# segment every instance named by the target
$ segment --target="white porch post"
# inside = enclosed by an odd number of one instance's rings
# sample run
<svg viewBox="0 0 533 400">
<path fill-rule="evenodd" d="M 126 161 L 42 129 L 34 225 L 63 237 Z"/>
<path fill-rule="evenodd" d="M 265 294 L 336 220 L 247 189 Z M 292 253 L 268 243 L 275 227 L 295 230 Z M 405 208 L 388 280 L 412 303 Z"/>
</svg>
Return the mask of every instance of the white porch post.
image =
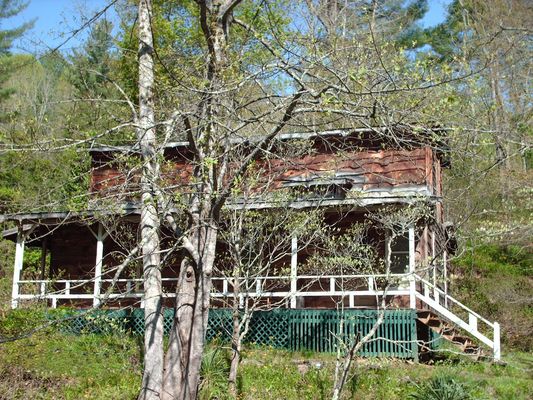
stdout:
<svg viewBox="0 0 533 400">
<path fill-rule="evenodd" d="M 40 275 L 40 280 L 44 281 L 45 279 L 46 266 L 47 250 L 47 237 L 42 238 L 41 250 L 41 254 Z"/>
<path fill-rule="evenodd" d="M 447 265 L 447 252 L 448 251 L 444 250 L 443 255 L 443 270 L 444 290 L 444 304 L 447 309 L 448 307 L 448 286 Z"/>
<path fill-rule="evenodd" d="M 434 297 L 436 301 L 438 301 L 438 297 L 439 295 L 437 286 L 438 284 L 437 276 L 438 268 L 437 270 L 436 253 L 436 247 L 435 249 L 436 242 L 435 233 L 432 229 L 431 235 L 432 239 L 432 258 L 431 256 L 432 264 L 432 282 L 434 289 Z"/>
<path fill-rule="evenodd" d="M 93 306 L 95 307 L 99 306 L 100 302 L 101 280 L 102 278 L 103 247 L 103 242 L 106 236 L 103 226 L 100 222 L 98 225 L 98 232 L 96 236 L 97 242 L 96 249 L 95 272 L 94 287 L 93 302 Z"/>
<path fill-rule="evenodd" d="M 18 307 L 19 285 L 20 277 L 23 265 L 23 259 L 25 243 L 25 239 L 23 229 L 20 225 L 17 236 L 15 257 L 14 266 L 13 279 L 12 294 L 12 298 L 11 307 L 14 309 Z"/>
<path fill-rule="evenodd" d="M 409 229 L 409 294 L 409 298 L 410 296 L 409 302 L 411 310 L 416 308 L 416 302 L 415 291 L 416 293 L 415 278 L 415 229 L 413 225 Z"/>
<path fill-rule="evenodd" d="M 297 305 L 296 297 L 297 287 L 297 253 L 298 249 L 297 236 L 293 236 L 291 243 L 291 265 L 290 288 L 291 293 L 290 298 L 290 307 L 294 309 Z"/>
</svg>

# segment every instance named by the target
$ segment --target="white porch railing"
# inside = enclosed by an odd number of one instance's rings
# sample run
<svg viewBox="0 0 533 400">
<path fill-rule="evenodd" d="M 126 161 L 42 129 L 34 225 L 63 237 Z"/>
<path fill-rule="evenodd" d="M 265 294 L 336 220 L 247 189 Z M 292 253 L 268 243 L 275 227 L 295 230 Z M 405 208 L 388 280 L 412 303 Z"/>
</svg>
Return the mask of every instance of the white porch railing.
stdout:
<svg viewBox="0 0 533 400">
<path fill-rule="evenodd" d="M 428 281 L 415 274 L 378 274 L 374 275 L 323 275 L 271 276 L 248 278 L 238 278 L 240 288 L 239 299 L 242 303 L 247 298 L 258 298 L 286 300 L 288 306 L 295 308 L 300 298 L 317 297 L 348 298 L 348 308 L 356 307 L 357 303 L 356 298 L 364 296 L 409 296 L 411 307 L 416 307 L 416 300 L 478 339 L 492 350 L 494 359 L 499 360 L 501 356 L 500 339 L 500 325 L 496 322 L 490 322 Z M 12 299 L 16 304 L 20 300 L 51 300 L 51 306 L 55 308 L 60 300 L 83 300 L 95 302 L 95 292 L 101 293 L 98 302 L 110 288 L 108 299 L 136 299 L 142 302 L 142 279 L 117 279 L 114 284 L 112 279 L 98 279 L 99 290 L 94 291 L 95 279 L 86 280 L 18 280 L 17 296 Z M 214 277 L 211 297 L 220 299 L 234 296 L 233 290 L 235 279 L 231 277 Z M 178 278 L 163 278 L 164 296 L 168 298 L 175 297 L 175 284 Z M 386 281 L 390 286 L 385 289 Z"/>
<path fill-rule="evenodd" d="M 22 280 L 18 281 L 18 295 L 12 299 L 15 304 L 20 300 L 51 300 L 52 307 L 56 309 L 58 300 L 91 300 L 94 305 L 94 300 L 101 296 L 96 297 L 94 289 L 95 283 L 95 279 L 75 280 L 58 279 L 60 280 Z M 142 279 L 117 279 L 113 290 L 109 295 L 109 299 L 123 299 L 125 298 L 138 299 L 142 298 L 142 291 L 138 291 L 137 287 L 142 284 Z M 99 279 L 96 283 L 100 289 L 113 283 L 113 279 Z M 171 279 L 174 281 L 178 279 Z"/>
<path fill-rule="evenodd" d="M 248 278 L 238 278 L 240 289 L 239 295 L 244 298 L 280 298 L 329 297 L 347 297 L 351 307 L 355 306 L 355 296 L 409 295 L 409 288 L 401 288 L 401 283 L 408 282 L 408 274 L 378 274 L 376 275 L 302 275 L 294 277 L 288 276 L 271 276 Z M 57 307 L 57 300 L 79 300 L 94 299 L 94 279 L 80 280 L 61 280 L 18 280 L 17 296 L 12 299 L 15 303 L 21 300 L 51 300 L 53 307 Z M 142 287 L 142 279 L 136 278 L 116 280 L 112 289 L 108 295 L 110 299 L 141 299 L 143 294 Z M 212 298 L 220 298 L 233 297 L 235 278 L 229 277 L 212 277 L 213 288 L 211 294 Z M 170 290 L 164 293 L 164 297 L 175 297 L 174 286 L 178 278 L 163 278 L 163 287 Z M 113 279 L 98 279 L 100 298 L 104 297 L 107 290 L 113 283 Z M 394 281 L 400 285 L 386 290 L 380 286 L 380 280 Z"/>
</svg>

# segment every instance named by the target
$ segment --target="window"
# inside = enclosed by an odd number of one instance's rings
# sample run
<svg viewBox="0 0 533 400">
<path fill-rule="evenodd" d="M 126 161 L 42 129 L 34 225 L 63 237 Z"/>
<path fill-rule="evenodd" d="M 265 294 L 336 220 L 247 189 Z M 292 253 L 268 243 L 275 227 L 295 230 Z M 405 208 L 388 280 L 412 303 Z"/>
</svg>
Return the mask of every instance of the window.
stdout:
<svg viewBox="0 0 533 400">
<path fill-rule="evenodd" d="M 391 245 L 390 264 L 390 273 L 405 273 L 409 271 L 409 240 L 408 235 L 403 235 L 396 237 Z M 390 235 L 387 236 L 387 241 L 391 240 L 390 239 Z"/>
</svg>

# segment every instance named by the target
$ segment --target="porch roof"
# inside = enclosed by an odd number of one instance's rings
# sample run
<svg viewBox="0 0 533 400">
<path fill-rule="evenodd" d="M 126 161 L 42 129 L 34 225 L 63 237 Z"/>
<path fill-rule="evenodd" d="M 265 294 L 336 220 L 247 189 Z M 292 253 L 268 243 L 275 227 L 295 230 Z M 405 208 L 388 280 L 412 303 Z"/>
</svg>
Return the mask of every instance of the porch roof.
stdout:
<svg viewBox="0 0 533 400">
<path fill-rule="evenodd" d="M 140 209 L 136 206 L 127 203 L 120 212 L 113 210 L 99 210 L 99 209 L 79 211 L 54 211 L 44 212 L 22 213 L 8 214 L 0 215 L 0 223 L 11 222 L 16 222 L 19 226 L 5 230 L 1 233 L 4 239 L 15 241 L 19 228 L 22 228 L 23 232 L 28 232 L 36 226 L 45 226 L 50 225 L 54 226 L 76 222 L 95 222 L 98 216 L 112 215 L 117 214 L 125 217 L 140 214 Z"/>
<path fill-rule="evenodd" d="M 341 198 L 313 198 L 299 199 L 284 205 L 294 209 L 302 209 L 316 207 L 329 207 L 344 206 L 364 209 L 377 207 L 388 204 L 410 204 L 423 199 L 431 203 L 441 200 L 438 196 L 431 195 L 422 187 L 413 186 L 408 188 L 373 191 L 358 193 L 353 197 Z M 51 225 L 56 226 L 64 223 L 83 222 L 95 222 L 99 217 L 116 215 L 125 218 L 132 217 L 137 218 L 140 214 L 140 206 L 136 203 L 126 203 L 119 209 L 93 209 L 81 211 L 57 211 L 7 214 L 0 215 L 0 223 L 4 223 L 9 221 L 17 223 L 25 232 L 36 225 Z M 229 209 L 270 209 L 279 207 L 280 203 L 272 200 L 262 199 L 246 202 L 237 200 L 225 205 Z M 15 241 L 19 227 L 15 227 L 1 232 L 4 239 Z"/>
</svg>

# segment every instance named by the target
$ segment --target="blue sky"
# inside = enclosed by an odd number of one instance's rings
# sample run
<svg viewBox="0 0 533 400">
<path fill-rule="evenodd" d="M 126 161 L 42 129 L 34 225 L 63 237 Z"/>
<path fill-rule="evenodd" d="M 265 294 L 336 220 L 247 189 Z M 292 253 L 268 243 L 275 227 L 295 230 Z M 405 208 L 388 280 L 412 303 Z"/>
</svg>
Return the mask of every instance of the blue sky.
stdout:
<svg viewBox="0 0 533 400">
<path fill-rule="evenodd" d="M 70 36 L 72 31 L 82 25 L 85 18 L 90 17 L 107 5 L 112 0 L 31 0 L 28 7 L 17 16 L 3 22 L 1 29 L 14 27 L 31 20 L 37 18 L 34 28 L 25 34 L 23 38 L 16 41 L 13 52 L 20 52 L 41 53 L 57 46 Z M 429 0 L 429 11 L 421 22 L 424 27 L 433 26 L 443 21 L 446 16 L 446 7 L 452 0 Z M 86 31 L 79 33 L 61 48 L 64 51 L 77 47 L 86 35 Z M 106 15 L 111 19 L 115 16 L 112 11 Z"/>
<path fill-rule="evenodd" d="M 2 29 L 18 26 L 23 23 L 36 19 L 34 28 L 26 33 L 23 38 L 16 41 L 12 52 L 21 52 L 40 53 L 55 47 L 64 42 L 66 38 L 70 37 L 73 30 L 78 28 L 89 18 L 109 4 L 112 0 L 30 0 L 27 8 L 18 15 L 3 22 Z M 65 51 L 77 47 L 86 35 L 86 30 L 79 33 L 61 48 Z M 112 18 L 116 15 L 112 12 L 107 14 L 108 18 Z"/>
<path fill-rule="evenodd" d="M 429 8 L 428 12 L 423 19 L 422 22 L 423 27 L 427 28 L 428 27 L 434 26 L 444 21 L 446 17 L 448 5 L 453 1 L 451 0 L 429 0 L 428 2 Z"/>
</svg>

